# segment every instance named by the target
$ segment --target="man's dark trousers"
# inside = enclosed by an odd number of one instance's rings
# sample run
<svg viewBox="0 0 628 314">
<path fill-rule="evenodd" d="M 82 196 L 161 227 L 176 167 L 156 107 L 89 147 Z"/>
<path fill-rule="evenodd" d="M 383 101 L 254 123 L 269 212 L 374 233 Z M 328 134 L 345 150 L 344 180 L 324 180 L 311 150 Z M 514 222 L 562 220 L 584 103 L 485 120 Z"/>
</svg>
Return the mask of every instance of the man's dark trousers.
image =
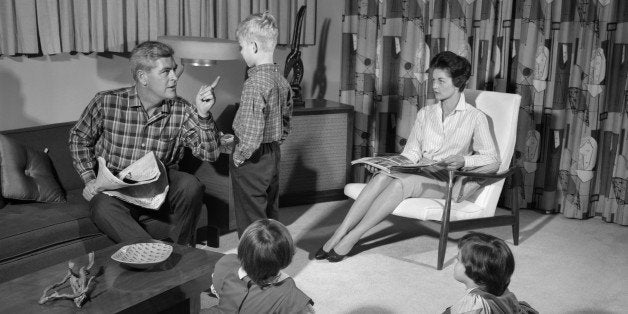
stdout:
<svg viewBox="0 0 628 314">
<path fill-rule="evenodd" d="M 153 210 L 127 203 L 117 198 L 100 193 L 93 197 L 90 202 L 91 216 L 97 227 L 116 242 L 134 242 L 147 240 L 152 238 L 140 225 L 138 220 L 141 215 L 148 215 L 156 219 L 170 223 L 169 236 L 174 243 L 195 245 L 196 225 L 201 211 L 204 189 L 203 184 L 193 175 L 173 169 L 168 169 L 169 190 L 165 201 L 159 210 Z M 174 221 L 171 221 L 171 214 L 173 214 Z"/>
<path fill-rule="evenodd" d="M 262 143 L 258 149 L 251 156 L 251 157 L 238 167 L 234 166 L 232 157 L 230 159 L 229 166 L 230 176 L 232 184 L 236 221 L 239 237 L 243 234 L 244 230 L 252 223 L 260 219 L 269 218 L 277 220 L 279 212 L 278 207 L 279 178 L 280 146 L 278 142 Z"/>
</svg>

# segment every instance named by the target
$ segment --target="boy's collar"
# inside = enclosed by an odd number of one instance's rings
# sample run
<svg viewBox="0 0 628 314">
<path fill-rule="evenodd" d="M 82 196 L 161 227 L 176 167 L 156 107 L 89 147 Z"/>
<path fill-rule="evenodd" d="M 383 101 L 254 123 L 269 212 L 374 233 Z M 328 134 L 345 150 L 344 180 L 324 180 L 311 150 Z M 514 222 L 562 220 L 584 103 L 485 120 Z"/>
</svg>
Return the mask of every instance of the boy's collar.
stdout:
<svg viewBox="0 0 628 314">
<path fill-rule="evenodd" d="M 254 66 L 248 69 L 248 73 L 250 77 L 251 75 L 251 74 L 256 72 L 259 71 L 268 69 L 269 70 L 275 71 L 279 71 L 279 66 L 275 63 L 264 63 L 266 64 L 262 64 Z"/>
<path fill-rule="evenodd" d="M 249 275 L 247 273 L 241 266 L 238 270 L 238 276 L 240 280 L 242 280 Z M 290 277 L 289 275 L 280 270 L 279 273 L 279 277 L 276 283 L 280 282 Z"/>
<path fill-rule="evenodd" d="M 240 280 L 241 278 L 241 280 L 245 277 L 249 275 L 247 273 L 241 266 L 238 270 L 238 276 Z"/>
</svg>

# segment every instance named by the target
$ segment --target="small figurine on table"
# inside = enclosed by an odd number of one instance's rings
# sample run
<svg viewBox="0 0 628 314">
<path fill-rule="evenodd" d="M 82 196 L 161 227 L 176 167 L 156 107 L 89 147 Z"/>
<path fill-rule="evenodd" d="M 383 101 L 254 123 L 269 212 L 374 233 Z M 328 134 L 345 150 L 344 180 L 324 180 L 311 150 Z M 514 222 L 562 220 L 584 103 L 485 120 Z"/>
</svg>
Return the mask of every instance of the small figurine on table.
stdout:
<svg viewBox="0 0 628 314">
<path fill-rule="evenodd" d="M 89 262 L 86 268 L 85 266 L 79 268 L 78 272 L 74 270 L 74 263 L 71 261 L 68 262 L 68 270 L 66 276 L 59 282 L 45 288 L 42 296 L 39 301 L 39 304 L 43 304 L 50 300 L 63 299 L 72 299 L 77 307 L 81 308 L 84 303 L 88 298 L 90 290 L 93 286 L 92 283 L 95 276 L 90 275 L 90 270 L 94 263 L 94 252 L 88 253 Z M 53 290 L 65 284 L 68 281 L 73 293 L 60 293 L 56 290 Z M 52 293 L 48 293 L 52 290 Z"/>
</svg>

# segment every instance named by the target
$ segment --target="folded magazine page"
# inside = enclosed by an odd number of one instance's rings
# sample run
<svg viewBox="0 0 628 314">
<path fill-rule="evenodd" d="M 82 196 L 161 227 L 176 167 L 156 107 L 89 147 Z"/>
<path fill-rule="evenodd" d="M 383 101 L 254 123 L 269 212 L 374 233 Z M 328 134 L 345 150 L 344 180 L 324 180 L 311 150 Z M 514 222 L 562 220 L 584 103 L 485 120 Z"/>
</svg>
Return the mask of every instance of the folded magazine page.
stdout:
<svg viewBox="0 0 628 314">
<path fill-rule="evenodd" d="M 169 188 L 165 166 L 156 158 L 153 152 L 150 152 L 124 169 L 116 176 L 106 166 L 106 162 L 104 158 L 98 157 L 99 170 L 96 180 L 96 186 L 106 194 L 120 199 L 132 204 L 151 209 L 158 209 L 163 203 Z"/>
<path fill-rule="evenodd" d="M 423 167 L 436 164 L 436 161 L 425 158 L 421 159 L 418 163 L 414 163 L 410 160 L 404 156 L 400 155 L 385 155 L 383 156 L 365 157 L 352 161 L 350 165 L 361 164 L 369 165 L 386 172 L 390 173 L 396 169 L 401 168 L 412 168 Z"/>
</svg>

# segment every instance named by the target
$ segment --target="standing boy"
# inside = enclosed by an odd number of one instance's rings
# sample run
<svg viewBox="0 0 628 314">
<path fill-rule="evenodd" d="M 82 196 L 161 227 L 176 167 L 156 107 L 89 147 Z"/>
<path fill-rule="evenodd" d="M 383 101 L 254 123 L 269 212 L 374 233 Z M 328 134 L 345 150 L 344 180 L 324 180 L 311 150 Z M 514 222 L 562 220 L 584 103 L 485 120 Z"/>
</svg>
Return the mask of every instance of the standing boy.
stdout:
<svg viewBox="0 0 628 314">
<path fill-rule="evenodd" d="M 273 59 L 278 34 L 278 30 L 275 18 L 269 12 L 252 14 L 240 23 L 236 31 L 241 53 L 248 67 L 248 77 L 244 83 L 240 104 L 233 123 L 233 129 L 236 137 L 234 150 L 229 168 L 232 182 L 238 235 L 241 236 L 246 228 L 256 220 L 265 218 L 278 219 L 278 204 L 280 144 L 285 140 L 290 130 L 290 121 L 292 114 L 291 92 L 289 83 L 282 75 Z"/>
</svg>

